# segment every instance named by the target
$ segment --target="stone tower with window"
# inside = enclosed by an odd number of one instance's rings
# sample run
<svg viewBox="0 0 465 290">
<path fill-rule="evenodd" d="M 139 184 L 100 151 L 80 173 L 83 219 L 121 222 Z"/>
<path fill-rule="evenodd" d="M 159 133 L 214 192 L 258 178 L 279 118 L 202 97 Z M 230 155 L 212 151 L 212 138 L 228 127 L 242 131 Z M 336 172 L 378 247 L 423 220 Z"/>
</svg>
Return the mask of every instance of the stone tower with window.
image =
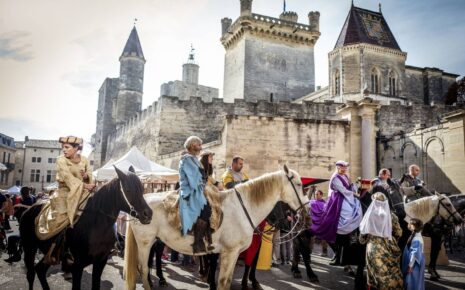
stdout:
<svg viewBox="0 0 465 290">
<path fill-rule="evenodd" d="M 223 97 L 225 102 L 234 102 L 234 99 L 243 99 L 247 101 L 256 101 L 260 100 L 273 101 L 290 101 L 308 94 L 315 90 L 314 47 L 320 35 L 319 28 L 319 12 L 310 12 L 308 16 L 309 25 L 298 23 L 298 16 L 295 12 L 285 11 L 277 18 L 252 13 L 252 0 L 240 0 L 240 16 L 234 23 L 228 18 L 221 19 L 222 31 L 221 41 L 226 51 L 225 55 L 224 84 Z"/>
<path fill-rule="evenodd" d="M 356 101 L 368 96 L 386 104 L 392 101 L 397 101 L 404 104 L 413 103 L 420 103 L 427 104 L 444 102 L 444 97 L 450 85 L 455 82 L 457 75 L 448 73 L 436 68 L 423 68 L 406 65 L 407 53 L 401 50 L 382 13 L 380 5 L 379 11 L 372 11 L 357 7 L 352 4 L 335 46 L 328 56 L 329 60 L 329 82 L 328 90 L 320 100 L 329 99 L 337 102 Z"/>
<path fill-rule="evenodd" d="M 96 132 L 94 138 L 94 146 L 95 144 L 94 156 L 95 168 L 102 166 L 102 162 L 105 160 L 108 136 L 137 113 L 141 111 L 145 60 L 135 26 L 132 30 L 120 57 L 120 74 L 119 78 L 106 78 L 99 90 Z"/>
<path fill-rule="evenodd" d="M 329 93 L 335 100 L 343 102 L 357 96 L 370 94 L 394 97 L 403 95 L 405 72 L 405 63 L 407 54 L 401 50 L 381 12 L 376 12 L 356 7 L 352 5 L 334 49 L 329 54 Z"/>
</svg>

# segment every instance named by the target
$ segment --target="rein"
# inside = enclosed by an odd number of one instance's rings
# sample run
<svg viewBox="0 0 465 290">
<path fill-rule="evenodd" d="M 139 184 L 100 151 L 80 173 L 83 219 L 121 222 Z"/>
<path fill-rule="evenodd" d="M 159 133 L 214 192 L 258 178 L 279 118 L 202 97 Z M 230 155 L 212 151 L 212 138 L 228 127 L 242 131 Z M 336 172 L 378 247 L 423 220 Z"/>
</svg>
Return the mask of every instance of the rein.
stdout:
<svg viewBox="0 0 465 290">
<path fill-rule="evenodd" d="M 261 231 L 258 227 L 259 226 L 254 226 L 253 222 L 243 202 L 241 195 L 238 190 L 234 186 L 234 190 L 244 212 L 254 232 L 261 235 L 273 232 L 272 230 Z M 296 188 L 292 181 L 294 177 L 294 175 L 290 176 L 290 177 L 286 175 L 286 176 L 288 180 L 291 184 L 294 191 L 299 201 L 300 205 L 300 207 L 296 209 L 296 213 L 297 212 L 303 209 L 309 202 L 308 202 L 304 204 L 301 200 L 299 196 Z M 286 235 L 281 238 L 280 236 L 281 241 L 282 240 L 293 233 L 294 230 L 298 223 L 298 219 L 292 228 Z M 296 236 L 283 242 L 279 242 L 279 244 L 284 243 L 293 239 L 298 236 L 296 234 Z M 298 232 L 298 235 L 302 230 L 301 228 Z M 300 219 L 300 214 L 299 217 Z"/>
</svg>

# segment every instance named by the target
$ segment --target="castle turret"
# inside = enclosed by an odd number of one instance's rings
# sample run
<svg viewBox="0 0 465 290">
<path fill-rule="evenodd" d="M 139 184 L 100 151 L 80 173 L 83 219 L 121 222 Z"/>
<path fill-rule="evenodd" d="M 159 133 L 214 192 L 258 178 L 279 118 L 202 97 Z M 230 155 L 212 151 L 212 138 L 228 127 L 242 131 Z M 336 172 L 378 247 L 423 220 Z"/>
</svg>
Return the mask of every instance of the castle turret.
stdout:
<svg viewBox="0 0 465 290">
<path fill-rule="evenodd" d="M 190 51 L 187 63 L 183 64 L 183 72 L 182 81 L 190 84 L 194 84 L 196 85 L 198 84 L 199 74 L 199 65 L 195 64 L 194 49 L 191 45 L 191 51 Z"/>
<path fill-rule="evenodd" d="M 310 28 L 312 31 L 319 32 L 319 21 L 320 13 L 317 11 L 312 11 L 308 13 L 309 24 Z"/>
<path fill-rule="evenodd" d="M 254 0 L 240 0 L 240 16 L 251 16 L 252 12 L 252 1 Z"/>
<path fill-rule="evenodd" d="M 143 54 L 136 28 L 134 27 L 132 30 L 125 46 L 122 54 L 119 59 L 120 61 L 120 78 L 119 90 L 116 102 L 115 121 L 117 125 L 125 122 L 141 110 L 143 89 L 144 66 L 146 61 Z"/>
<path fill-rule="evenodd" d="M 298 20 L 298 14 L 295 12 L 289 11 L 285 11 L 281 13 L 279 17 L 282 20 L 284 20 L 292 22 L 297 22 Z"/>
<path fill-rule="evenodd" d="M 223 35 L 228 32 L 229 28 L 230 27 L 232 23 L 232 19 L 230 18 L 224 17 L 226 18 L 221 19 L 222 31 L 222 35 Z"/>
</svg>

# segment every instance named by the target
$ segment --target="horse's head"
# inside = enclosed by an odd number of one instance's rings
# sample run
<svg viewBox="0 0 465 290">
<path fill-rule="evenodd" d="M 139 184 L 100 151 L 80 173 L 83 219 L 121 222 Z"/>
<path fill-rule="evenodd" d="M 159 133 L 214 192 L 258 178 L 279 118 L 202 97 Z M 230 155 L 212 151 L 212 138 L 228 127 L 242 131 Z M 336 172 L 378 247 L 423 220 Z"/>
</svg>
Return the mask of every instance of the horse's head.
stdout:
<svg viewBox="0 0 465 290">
<path fill-rule="evenodd" d="M 455 224 L 459 224 L 463 222 L 463 219 L 458 211 L 456 210 L 451 201 L 446 195 L 435 192 L 435 193 L 438 197 L 439 201 L 438 210 L 439 215 L 447 221 L 451 221 L 455 223 Z"/>
<path fill-rule="evenodd" d="M 129 213 L 134 217 L 139 219 L 142 224 L 150 224 L 152 217 L 152 211 L 146 202 L 143 196 L 144 192 L 143 186 L 138 176 L 134 174 L 134 170 L 132 166 L 129 169 L 128 175 L 120 170 L 115 166 L 115 169 L 119 180 L 120 186 L 120 194 L 122 195 L 123 203 L 123 210 Z"/>
<path fill-rule="evenodd" d="M 283 169 L 286 181 L 284 181 L 283 188 L 283 193 L 282 200 L 290 206 L 294 210 L 302 209 L 308 204 L 309 200 L 308 196 L 304 194 L 300 175 L 295 171 L 288 168 L 287 165 L 284 165 Z"/>
</svg>

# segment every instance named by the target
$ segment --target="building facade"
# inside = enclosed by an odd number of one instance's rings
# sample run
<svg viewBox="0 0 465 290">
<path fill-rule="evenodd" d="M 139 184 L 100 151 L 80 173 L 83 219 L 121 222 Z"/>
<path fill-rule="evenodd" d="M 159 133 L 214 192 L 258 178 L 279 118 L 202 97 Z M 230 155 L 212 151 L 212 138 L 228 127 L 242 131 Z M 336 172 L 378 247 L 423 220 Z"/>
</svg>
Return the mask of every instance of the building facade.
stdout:
<svg viewBox="0 0 465 290">
<path fill-rule="evenodd" d="M 14 138 L 8 136 L 0 133 L 0 176 L 0 189 L 6 189 L 14 185 L 13 179 L 14 181 L 15 160 L 15 156 L 16 150 Z"/>
<path fill-rule="evenodd" d="M 42 191 L 44 187 L 56 181 L 56 158 L 61 154 L 61 145 L 58 141 L 52 140 L 44 140 L 30 139 L 26 136 L 24 142 L 17 142 L 16 153 L 16 162 L 14 178 L 15 184 L 19 186 L 29 186 L 34 188 L 38 191 Z"/>
<path fill-rule="evenodd" d="M 401 50 L 381 13 L 352 6 L 333 51 L 329 53 L 329 86 L 314 93 L 313 46 L 319 37 L 318 12 L 309 13 L 309 25 L 299 24 L 295 12 L 284 12 L 279 19 L 252 13 L 252 0 L 241 0 L 240 17 L 234 23 L 228 18 L 222 19 L 222 43 L 225 48 L 225 78 L 223 99 L 213 98 L 207 101 L 203 97 L 163 96 L 147 108 L 139 112 L 109 133 L 102 161 L 118 158 L 135 146 L 151 159 L 176 170 L 183 150 L 182 146 L 187 136 L 196 135 L 203 139 L 205 147 L 215 152 L 216 173 L 221 174 L 229 164 L 232 156 L 239 154 L 246 158 L 246 169 L 251 177 L 275 170 L 286 163 L 303 175 L 328 178 L 334 170 L 334 163 L 339 159 L 347 159 L 351 164 L 350 173 L 352 177 L 373 178 L 381 167 L 391 168 L 395 176 L 400 176 L 408 162 L 419 162 L 432 187 L 453 193 L 465 192 L 465 187 L 454 172 L 460 172 L 458 163 L 449 155 L 440 162 L 436 153 L 448 150 L 448 146 L 457 152 L 464 151 L 464 137 L 458 133 L 460 121 L 460 107 L 444 105 L 444 94 L 457 76 L 438 69 L 416 68 L 405 64 L 407 53 Z M 427 143 L 415 141 L 420 150 L 415 151 L 426 161 L 406 159 L 402 161 L 399 153 L 405 141 L 398 142 L 399 136 L 408 136 L 414 140 L 432 137 L 433 131 L 438 136 Z M 440 179 L 430 179 L 440 171 L 451 180 L 447 187 L 439 187 Z M 185 78 L 184 82 L 195 82 L 197 66 L 191 64 Z M 415 133 L 416 128 L 422 128 L 422 133 Z M 294 62 L 288 61 L 287 57 L 292 57 Z"/>
</svg>

